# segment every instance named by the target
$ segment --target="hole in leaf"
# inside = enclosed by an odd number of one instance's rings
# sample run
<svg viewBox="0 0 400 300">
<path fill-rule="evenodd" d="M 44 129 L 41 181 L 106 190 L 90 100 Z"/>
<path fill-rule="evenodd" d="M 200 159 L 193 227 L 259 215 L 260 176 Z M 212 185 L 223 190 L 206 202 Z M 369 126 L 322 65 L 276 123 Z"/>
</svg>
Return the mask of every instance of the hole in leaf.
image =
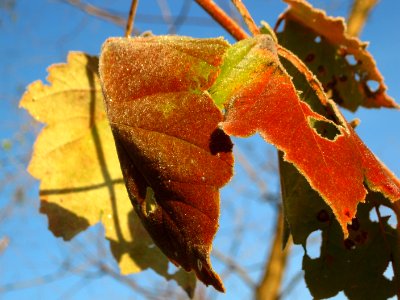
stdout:
<svg viewBox="0 0 400 300">
<path fill-rule="evenodd" d="M 392 280 L 394 276 L 394 270 L 393 268 L 392 261 L 390 261 L 384 273 L 383 272 L 383 276 L 389 280 Z"/>
<path fill-rule="evenodd" d="M 334 140 L 337 136 L 341 134 L 339 130 L 336 125 L 333 124 L 333 123 L 315 119 L 313 117 L 309 117 L 308 120 L 309 124 L 320 136 L 329 140 Z"/>
<path fill-rule="evenodd" d="M 275 26 L 274 30 L 276 33 L 280 33 L 283 32 L 285 25 L 285 19 L 281 19 L 277 22 L 280 22 Z"/>
<path fill-rule="evenodd" d="M 358 62 L 357 61 L 354 56 L 355 55 L 349 54 L 348 53 L 345 57 L 345 58 L 349 65 L 353 66 L 357 65 Z"/>
<path fill-rule="evenodd" d="M 170 262 L 168 262 L 168 269 L 167 273 L 170 275 L 172 275 L 176 273 L 178 270 L 179 272 L 179 268 L 172 263 Z"/>
<path fill-rule="evenodd" d="M 315 43 L 320 43 L 321 41 L 321 37 L 320 36 L 316 36 L 314 40 Z"/>
<path fill-rule="evenodd" d="M 373 92 L 377 92 L 380 86 L 380 85 L 377 81 L 373 80 L 368 80 L 367 83 L 367 85 L 370 91 Z"/>
<path fill-rule="evenodd" d="M 313 61 L 314 61 L 315 57 L 315 54 L 311 53 L 307 55 L 305 59 L 305 62 L 309 63 Z"/>
<path fill-rule="evenodd" d="M 361 78 L 359 74 L 357 73 L 356 72 L 354 76 L 356 81 L 359 82 Z"/>
<path fill-rule="evenodd" d="M 321 246 L 322 242 L 322 230 L 318 230 L 313 232 L 307 237 L 306 244 L 306 252 L 309 257 L 313 259 L 320 257 Z"/>
<path fill-rule="evenodd" d="M 377 214 L 376 211 L 375 207 L 373 207 L 370 211 L 369 216 L 370 220 L 375 222 L 379 222 L 379 219 Z"/>
<path fill-rule="evenodd" d="M 379 208 L 379 210 L 381 214 L 382 217 L 390 217 L 387 219 L 387 223 L 393 228 L 397 228 L 398 221 L 396 215 L 392 209 L 386 206 L 382 205 Z"/>
</svg>

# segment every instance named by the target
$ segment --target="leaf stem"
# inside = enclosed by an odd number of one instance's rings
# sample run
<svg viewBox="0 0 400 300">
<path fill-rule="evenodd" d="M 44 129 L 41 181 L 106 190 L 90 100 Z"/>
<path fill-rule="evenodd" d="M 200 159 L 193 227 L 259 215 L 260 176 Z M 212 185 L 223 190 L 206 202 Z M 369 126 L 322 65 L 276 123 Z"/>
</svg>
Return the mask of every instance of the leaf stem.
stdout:
<svg viewBox="0 0 400 300">
<path fill-rule="evenodd" d="M 260 34 L 260 30 L 254 21 L 251 15 L 246 7 L 241 0 L 231 0 L 234 5 L 239 12 L 243 19 L 249 30 L 254 36 Z"/>
<path fill-rule="evenodd" d="M 217 22 L 230 34 L 237 40 L 241 40 L 249 37 L 248 35 L 233 19 L 215 3 L 211 0 L 195 0 L 213 19 Z"/>
<path fill-rule="evenodd" d="M 134 21 L 134 20 L 136 13 L 138 2 L 138 0 L 132 0 L 128 18 L 126 26 L 125 35 L 125 37 L 130 37 L 133 29 Z"/>
</svg>

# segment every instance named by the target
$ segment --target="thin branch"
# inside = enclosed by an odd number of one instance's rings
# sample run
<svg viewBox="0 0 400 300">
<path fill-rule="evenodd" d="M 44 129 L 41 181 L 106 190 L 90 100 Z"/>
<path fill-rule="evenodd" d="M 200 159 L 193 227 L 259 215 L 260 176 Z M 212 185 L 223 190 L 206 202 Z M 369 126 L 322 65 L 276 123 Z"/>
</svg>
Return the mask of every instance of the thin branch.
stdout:
<svg viewBox="0 0 400 300">
<path fill-rule="evenodd" d="M 133 29 L 135 16 L 137 8 L 138 2 L 138 0 L 132 0 L 130 9 L 128 19 L 126 24 L 125 37 L 130 37 Z"/>
<path fill-rule="evenodd" d="M 149 289 L 144 288 L 138 285 L 137 283 L 127 276 L 122 275 L 115 271 L 107 265 L 99 262 L 99 266 L 102 272 L 109 275 L 110 276 L 116 280 L 124 284 L 134 290 L 142 294 L 148 299 L 160 300 L 161 298 L 156 296 L 149 292 Z"/>
<path fill-rule="evenodd" d="M 38 277 L 33 279 L 17 282 L 5 284 L 1 286 L 0 287 L 0 293 L 4 293 L 21 289 L 25 289 L 35 287 L 39 285 L 49 284 L 50 283 L 58 280 L 67 276 L 68 275 L 68 271 L 64 269 L 61 269 L 57 271 L 56 272 Z"/>
<path fill-rule="evenodd" d="M 235 157 L 236 159 L 243 168 L 251 180 L 256 183 L 257 186 L 260 191 L 261 196 L 264 197 L 268 195 L 268 189 L 266 184 L 264 180 L 262 180 L 257 172 L 254 168 L 250 163 L 246 157 L 242 154 L 240 150 L 239 151 L 237 146 L 235 152 Z"/>
<path fill-rule="evenodd" d="M 0 239 L 0 255 L 8 246 L 9 242 L 9 238 L 8 237 L 4 237 Z"/>
<path fill-rule="evenodd" d="M 256 286 L 254 282 L 250 276 L 249 277 L 248 272 L 233 259 L 230 257 L 215 249 L 212 250 L 212 255 L 222 262 L 226 264 L 231 270 L 236 272 L 239 277 L 251 288 L 253 288 Z"/>
<path fill-rule="evenodd" d="M 349 16 L 348 21 L 347 33 L 352 36 L 359 36 L 371 12 L 374 7 L 378 2 L 378 0 L 354 0 L 351 11 Z"/>
<path fill-rule="evenodd" d="M 174 21 L 172 17 L 171 12 L 169 8 L 169 6 L 166 0 L 157 0 L 157 3 L 160 9 L 162 17 L 165 22 L 168 26 L 169 27 L 168 30 L 169 33 L 176 33 Z"/>
<path fill-rule="evenodd" d="M 249 30 L 254 36 L 260 34 L 260 30 L 254 21 L 251 15 L 241 0 L 231 0 L 234 5 L 237 9 L 242 17 Z"/>
<path fill-rule="evenodd" d="M 125 26 L 126 22 L 125 18 L 116 15 L 111 13 L 110 12 L 92 5 L 83 3 L 79 0 L 58 0 L 60 1 L 75 7 L 86 13 L 113 23 L 119 26 Z"/>
<path fill-rule="evenodd" d="M 211 0 L 195 0 L 213 19 L 217 22 L 230 34 L 237 40 L 241 40 L 247 38 L 248 34 L 227 14 L 216 4 Z"/>
<path fill-rule="evenodd" d="M 289 253 L 290 246 L 289 242 L 284 249 L 282 249 L 284 225 L 283 224 L 283 213 L 281 208 L 278 213 L 277 221 L 274 240 L 271 246 L 271 251 L 266 265 L 264 274 L 256 290 L 255 295 L 256 300 L 276 300 L 279 295 L 282 283 L 284 273 L 286 265 L 288 253 Z"/>
<path fill-rule="evenodd" d="M 97 18 L 110 22 L 116 25 L 121 27 L 125 27 L 126 23 L 126 18 L 114 12 L 107 10 L 91 5 L 82 3 L 80 0 L 57 0 L 74 7 L 80 10 L 85 13 Z M 185 1 L 184 5 L 181 12 L 176 16 L 171 16 L 176 20 L 175 25 L 176 27 L 180 26 L 185 21 L 185 25 L 198 26 L 205 27 L 203 26 L 212 27 L 216 25 L 209 18 L 193 16 L 187 19 L 185 15 L 190 7 L 192 1 Z M 161 15 L 136 14 L 135 18 L 137 22 L 155 24 L 163 24 L 166 22 Z M 141 33 L 134 29 L 135 36 Z"/>
</svg>

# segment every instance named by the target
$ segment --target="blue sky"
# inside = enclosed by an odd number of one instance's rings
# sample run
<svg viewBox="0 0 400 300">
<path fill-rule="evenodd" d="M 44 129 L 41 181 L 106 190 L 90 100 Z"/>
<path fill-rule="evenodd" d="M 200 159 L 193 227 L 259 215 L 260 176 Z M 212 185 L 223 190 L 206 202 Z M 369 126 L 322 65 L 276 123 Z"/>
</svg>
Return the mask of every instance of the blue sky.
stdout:
<svg viewBox="0 0 400 300">
<path fill-rule="evenodd" d="M 25 203 L 13 207 L 12 216 L 0 223 L 0 241 L 3 236 L 9 237 L 9 247 L 0 256 L 0 287 L 12 282 L 22 282 L 48 274 L 55 274 L 62 263 L 71 259 L 78 266 L 85 263 L 85 257 L 98 250 L 98 233 L 102 231 L 101 226 L 96 226 L 72 243 L 66 243 L 54 237 L 47 229 L 47 219 L 38 213 L 38 183 L 25 172 L 27 160 L 34 138 L 40 127 L 32 121 L 25 111 L 18 109 L 18 102 L 27 84 L 39 79 L 45 80 L 47 67 L 53 63 L 64 62 L 68 51 L 77 50 L 96 55 L 106 37 L 123 35 L 123 28 L 88 15 L 58 0 L 20 0 L 10 12 L 0 8 L 0 75 L 0 143 L 10 149 L 1 149 L 0 156 L 1 177 L 0 188 L 0 208 L 4 208 L 15 195 L 15 189 L 20 186 L 25 192 Z M 259 197 L 258 192 L 249 178 L 244 177 L 242 168 L 238 165 L 232 187 L 225 188 L 222 194 L 222 212 L 221 227 L 215 243 L 217 249 L 228 251 L 231 246 L 232 234 L 240 234 L 232 230 L 234 222 L 246 224 L 242 245 L 236 250 L 238 259 L 243 266 L 256 266 L 250 275 L 255 281 L 260 274 L 260 264 L 267 255 L 273 224 L 274 208 L 257 200 L 251 200 L 249 196 Z M 400 1 L 381 1 L 374 11 L 361 36 L 362 40 L 370 41 L 369 49 L 375 59 L 389 89 L 388 94 L 400 102 L 400 86 L 398 82 L 400 65 L 400 37 L 397 31 L 400 26 Z M 121 299 L 131 299 L 131 290 L 107 276 L 98 277 L 97 270 L 90 269 L 86 279 L 79 275 L 71 275 L 48 284 L 36 284 L 31 288 L 20 288 L 0 295 L 0 299 L 108 299 L 114 297 Z M 386 109 L 371 110 L 360 109 L 354 114 L 344 112 L 348 120 L 357 117 L 362 120 L 357 132 L 374 153 L 396 174 L 400 176 L 400 140 L 399 136 L 400 112 Z M 263 19 L 273 25 L 277 17 L 285 8 L 285 4 L 277 0 L 244 0 L 257 23 Z M 263 143 L 258 137 L 246 141 L 235 140 L 240 151 L 253 157 L 255 166 L 275 160 L 273 148 Z M 140 30 L 150 30 L 155 34 L 164 34 L 168 31 L 165 25 L 146 22 L 144 16 L 161 14 L 156 0 L 143 0 L 139 2 L 137 26 Z M 231 38 L 210 20 L 200 26 L 187 24 L 180 27 L 179 34 L 200 37 L 224 36 L 232 42 Z M 226 279 L 227 295 L 210 294 L 211 299 L 246 299 L 251 291 L 233 274 Z M 310 1 L 316 6 L 326 9 L 332 15 L 347 15 L 350 1 L 338 0 L 323 1 Z M 127 15 L 130 1 L 118 0 L 96 0 L 89 3 L 107 8 L 123 16 Z M 295 248 L 286 282 L 300 270 L 302 248 Z M 133 277 L 141 284 L 150 288 L 155 276 L 150 270 Z M 299 283 L 289 299 L 307 299 L 311 298 L 303 283 Z M 271 190 L 277 190 L 277 178 L 266 172 L 262 176 Z M 189 18 L 209 18 L 194 4 L 190 7 Z M 174 16 L 179 11 L 182 1 L 173 0 L 174 6 L 169 6 Z M 115 268 L 106 244 L 102 243 L 105 258 Z M 225 270 L 218 260 L 214 259 L 218 271 Z M 228 7 L 228 1 L 219 1 L 223 7 Z M 246 205 L 246 215 L 242 215 L 242 206 Z M 240 196 L 236 200 L 235 195 L 244 193 L 248 196 Z"/>
</svg>

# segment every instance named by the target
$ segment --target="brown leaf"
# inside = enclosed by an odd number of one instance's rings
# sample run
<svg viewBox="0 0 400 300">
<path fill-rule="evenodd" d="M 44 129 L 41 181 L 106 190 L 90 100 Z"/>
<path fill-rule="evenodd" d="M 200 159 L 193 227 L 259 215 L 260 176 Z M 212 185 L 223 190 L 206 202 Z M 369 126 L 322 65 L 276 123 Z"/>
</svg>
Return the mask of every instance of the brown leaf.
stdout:
<svg viewBox="0 0 400 300">
<path fill-rule="evenodd" d="M 100 74 L 106 99 L 108 117 L 111 124 L 127 188 L 136 211 L 154 241 L 172 262 L 183 267 L 187 271 L 194 270 L 198 278 L 206 284 L 210 284 L 220 291 L 225 290 L 219 277 L 212 269 L 209 257 L 213 238 L 218 228 L 219 208 L 219 189 L 231 178 L 233 160 L 231 151 L 232 145 L 229 138 L 216 126 L 222 119 L 222 115 L 206 91 L 214 81 L 218 73 L 222 55 L 229 45 L 221 39 L 210 39 L 204 40 L 181 37 L 164 37 L 132 38 L 111 38 L 104 43 L 100 60 Z"/>
</svg>

